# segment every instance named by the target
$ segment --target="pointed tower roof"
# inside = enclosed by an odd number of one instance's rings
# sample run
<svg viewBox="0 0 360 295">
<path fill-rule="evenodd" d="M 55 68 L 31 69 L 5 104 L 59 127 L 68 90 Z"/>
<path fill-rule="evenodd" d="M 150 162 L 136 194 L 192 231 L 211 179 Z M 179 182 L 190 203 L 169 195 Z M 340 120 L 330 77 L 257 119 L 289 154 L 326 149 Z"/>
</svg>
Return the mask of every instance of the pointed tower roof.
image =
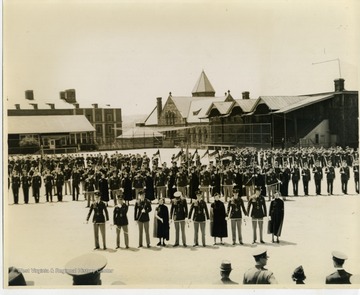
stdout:
<svg viewBox="0 0 360 295">
<path fill-rule="evenodd" d="M 215 95 L 215 91 L 208 78 L 203 70 L 192 92 L 193 97 L 214 97 Z"/>
</svg>

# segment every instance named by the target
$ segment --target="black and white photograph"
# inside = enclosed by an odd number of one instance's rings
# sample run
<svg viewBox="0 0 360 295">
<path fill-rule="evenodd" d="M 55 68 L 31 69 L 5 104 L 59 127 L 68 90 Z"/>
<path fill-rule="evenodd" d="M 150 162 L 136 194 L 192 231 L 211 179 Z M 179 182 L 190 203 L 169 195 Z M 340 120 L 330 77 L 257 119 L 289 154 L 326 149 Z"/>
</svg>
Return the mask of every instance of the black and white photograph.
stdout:
<svg viewBox="0 0 360 295">
<path fill-rule="evenodd" d="M 357 292 L 360 288 L 359 102 L 360 2 L 356 0 L 268 0 L 207 0 L 137 0 L 2 0 L 3 68 L 2 75 L 3 109 L 2 256 L 3 266 L 3 293 L 35 291 L 64 292 L 147 292 L 160 294 L 179 292 L 215 294 L 219 292 L 253 294 L 277 290 L 280 295 L 287 290 L 306 292 L 311 290 Z"/>
</svg>

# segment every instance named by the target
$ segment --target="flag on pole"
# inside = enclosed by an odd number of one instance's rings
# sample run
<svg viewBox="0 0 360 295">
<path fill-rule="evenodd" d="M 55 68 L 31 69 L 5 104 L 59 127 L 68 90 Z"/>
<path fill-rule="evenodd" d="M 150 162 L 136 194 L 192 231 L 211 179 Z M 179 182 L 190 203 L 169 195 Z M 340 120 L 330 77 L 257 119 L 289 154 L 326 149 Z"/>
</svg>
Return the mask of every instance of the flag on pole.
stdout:
<svg viewBox="0 0 360 295">
<path fill-rule="evenodd" d="M 216 151 L 215 149 L 215 151 L 211 153 L 208 153 L 208 157 L 211 158 L 215 157 L 219 154 L 217 149 Z"/>
<path fill-rule="evenodd" d="M 158 158 L 159 160 L 160 156 L 160 152 L 158 148 L 158 151 L 154 154 L 153 155 L 152 159 L 154 159 Z"/>
<path fill-rule="evenodd" d="M 205 156 L 209 154 L 209 149 L 207 149 L 203 156 L 202 155 L 201 159 L 205 157 Z"/>
<path fill-rule="evenodd" d="M 198 153 L 198 152 L 197 148 L 192 156 L 192 161 Z"/>
<path fill-rule="evenodd" d="M 178 153 L 173 159 L 173 161 L 177 161 L 182 154 L 183 154 L 183 150 L 181 147 L 181 149 Z"/>
</svg>

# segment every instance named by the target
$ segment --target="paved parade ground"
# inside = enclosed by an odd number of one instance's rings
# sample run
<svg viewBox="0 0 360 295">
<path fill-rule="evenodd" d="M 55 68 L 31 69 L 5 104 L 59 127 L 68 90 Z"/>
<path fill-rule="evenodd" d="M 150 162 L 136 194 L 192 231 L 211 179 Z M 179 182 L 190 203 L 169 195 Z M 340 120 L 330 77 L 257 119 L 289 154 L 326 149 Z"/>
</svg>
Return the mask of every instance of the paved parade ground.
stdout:
<svg viewBox="0 0 360 295">
<path fill-rule="evenodd" d="M 82 194 L 79 201 L 73 201 L 70 195 L 65 196 L 63 202 L 46 203 L 42 192 L 39 204 L 35 204 L 33 198 L 26 206 L 20 193 L 20 205 L 13 205 L 11 191 L 4 194 L 4 267 L 14 266 L 22 270 L 26 280 L 32 282 L 36 288 L 72 288 L 72 277 L 64 272 L 66 263 L 77 256 L 89 253 L 102 254 L 107 260 L 107 264 L 101 276 L 102 287 L 111 288 L 224 288 L 219 284 L 220 276 L 219 268 L 222 260 L 230 260 L 233 268 L 230 277 L 233 281 L 241 283 L 234 288 L 244 288 L 242 281 L 244 272 L 255 264 L 251 254 L 258 246 L 267 248 L 269 257 L 267 269 L 272 270 L 281 287 L 296 288 L 291 276 L 297 266 L 302 265 L 306 274 L 305 287 L 316 288 L 326 288 L 325 277 L 334 271 L 331 254 L 333 250 L 345 252 L 349 258 L 343 267 L 349 272 L 356 275 L 360 275 L 360 196 L 355 194 L 353 178 L 349 180 L 349 195 L 340 195 L 340 182 L 339 177 L 335 181 L 334 196 L 314 196 L 314 182 L 310 183 L 310 197 L 288 197 L 285 203 L 285 216 L 283 229 L 279 244 L 273 244 L 264 227 L 264 235 L 265 245 L 260 244 L 252 245 L 252 232 L 251 221 L 248 217 L 243 221 L 242 228 L 244 245 L 232 245 L 230 223 L 228 222 L 228 238 L 224 239 L 224 245 L 213 245 L 213 239 L 210 235 L 210 222 L 206 224 L 206 237 L 207 247 L 193 247 L 193 223 L 186 227 L 187 247 L 171 247 L 174 243 L 174 225 L 170 223 L 170 239 L 165 247 L 156 246 L 158 239 L 152 237 L 154 212 L 156 200 L 152 206 L 153 210 L 150 215 L 151 248 L 138 248 L 138 228 L 134 218 L 134 201 L 132 201 L 128 211 L 130 248 L 125 250 L 123 236 L 121 235 L 121 249 L 115 249 L 116 229 L 111 227 L 114 206 L 111 200 L 108 208 L 110 219 L 106 226 L 107 250 L 94 250 L 93 226 L 85 222 L 89 210 Z M 179 150 L 161 150 L 162 161 L 169 161 L 172 154 Z M 157 150 L 146 150 L 150 157 Z M 324 179 L 322 191 L 326 192 L 326 183 Z M 170 202 L 167 198 L 166 203 L 170 210 Z M 298 185 L 302 194 L 302 182 Z M 292 192 L 291 182 L 288 191 Z M 266 201 L 267 210 L 270 204 Z M 138 151 L 127 151 L 133 153 Z"/>
</svg>

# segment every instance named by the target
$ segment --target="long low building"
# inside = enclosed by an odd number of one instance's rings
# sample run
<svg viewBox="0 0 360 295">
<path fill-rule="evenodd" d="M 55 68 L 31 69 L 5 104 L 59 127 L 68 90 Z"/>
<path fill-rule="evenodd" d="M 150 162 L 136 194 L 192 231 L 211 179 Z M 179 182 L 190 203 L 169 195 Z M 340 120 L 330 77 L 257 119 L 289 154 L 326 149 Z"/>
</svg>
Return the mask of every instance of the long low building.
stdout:
<svg viewBox="0 0 360 295">
<path fill-rule="evenodd" d="M 26 152 L 27 148 L 31 152 L 38 150 L 47 153 L 77 151 L 94 146 L 94 137 L 95 129 L 84 115 L 59 115 L 55 116 L 9 116 L 5 128 L 8 135 L 8 145 L 10 154 Z M 31 144 L 25 144 L 26 141 L 33 143 Z M 38 148 L 35 147 L 38 143 Z"/>
</svg>

